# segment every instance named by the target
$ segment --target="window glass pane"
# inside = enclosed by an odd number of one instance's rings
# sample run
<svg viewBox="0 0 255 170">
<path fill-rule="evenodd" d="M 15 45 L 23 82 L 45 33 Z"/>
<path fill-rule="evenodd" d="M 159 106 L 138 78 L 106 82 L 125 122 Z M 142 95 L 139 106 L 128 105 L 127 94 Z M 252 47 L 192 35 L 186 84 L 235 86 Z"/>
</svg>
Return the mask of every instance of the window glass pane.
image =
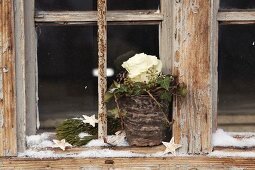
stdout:
<svg viewBox="0 0 255 170">
<path fill-rule="evenodd" d="M 220 7 L 223 9 L 248 9 L 255 8 L 255 1 L 253 0 L 220 0 Z"/>
<path fill-rule="evenodd" d="M 145 53 L 151 55 L 159 56 L 159 39 L 158 26 L 156 25 L 122 25 L 118 26 L 114 25 L 109 25 L 108 28 L 108 67 L 110 68 L 114 68 L 114 73 L 116 74 L 120 71 L 122 62 L 137 53 Z M 108 84 L 111 84 L 112 78 L 109 78 L 109 80 Z"/>
<path fill-rule="evenodd" d="M 107 3 L 108 6 L 107 7 L 108 10 L 140 10 L 145 9 L 143 10 L 150 9 L 155 9 L 155 10 L 159 9 L 160 1 L 161 0 L 108 0 Z"/>
<path fill-rule="evenodd" d="M 91 115 L 97 113 L 97 105 L 98 95 L 97 89 L 98 85 L 97 77 L 93 75 L 93 70 L 97 68 L 98 57 L 97 56 L 97 26 L 40 26 L 37 28 L 38 40 L 38 63 L 39 93 L 39 114 L 42 127 L 52 126 L 56 125 L 56 120 L 62 120 L 66 118 L 80 117 L 84 114 Z"/>
<path fill-rule="evenodd" d="M 84 11 L 95 10 L 97 9 L 96 5 L 97 1 L 95 0 L 35 0 L 35 6 L 37 10 L 51 11 L 53 10 L 58 11 L 62 10 L 73 11 Z"/>
<path fill-rule="evenodd" d="M 219 116 L 218 122 L 220 127 L 225 129 L 229 131 L 255 131 L 255 62 L 255 25 L 220 25 L 219 42 L 219 60 L 218 62 L 219 86 L 218 90 L 219 96 L 218 112 Z"/>
<path fill-rule="evenodd" d="M 58 11 L 62 10 L 75 11 L 80 11 L 97 10 L 97 0 L 35 0 L 35 5 L 37 10 L 42 10 L 49 11 L 54 10 Z M 160 4 L 160 0 L 108 0 L 107 2 L 108 10 L 139 10 L 145 9 L 143 10 L 150 9 L 158 9 Z"/>
</svg>

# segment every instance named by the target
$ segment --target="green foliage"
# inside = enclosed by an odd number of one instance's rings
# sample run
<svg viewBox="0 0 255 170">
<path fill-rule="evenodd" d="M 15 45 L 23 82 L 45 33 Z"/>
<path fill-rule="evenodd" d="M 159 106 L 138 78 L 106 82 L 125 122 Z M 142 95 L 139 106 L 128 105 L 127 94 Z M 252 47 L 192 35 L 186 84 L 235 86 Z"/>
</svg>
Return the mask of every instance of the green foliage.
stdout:
<svg viewBox="0 0 255 170">
<path fill-rule="evenodd" d="M 78 119 L 67 119 L 61 123 L 56 129 L 56 136 L 58 140 L 60 140 L 65 139 L 66 141 L 74 146 L 79 146 L 86 145 L 90 140 L 95 139 L 97 138 L 98 134 L 98 126 L 94 127 L 88 124 L 83 123 L 82 120 Z M 113 134 L 117 131 L 121 129 L 120 120 L 115 118 L 111 116 L 108 116 L 107 120 L 108 124 L 108 134 Z M 88 136 L 81 138 L 79 136 L 80 132 L 81 134 L 83 132 L 89 134 L 93 136 Z"/>
<path fill-rule="evenodd" d="M 119 98 L 123 96 L 134 96 L 145 95 L 149 93 L 154 96 L 155 95 L 160 96 L 160 99 L 169 102 L 171 102 L 173 94 L 174 95 L 176 95 L 185 96 L 187 92 L 186 86 L 177 83 L 176 78 L 171 75 L 167 75 L 161 74 L 155 78 L 149 79 L 151 80 L 147 83 L 143 82 L 132 82 L 127 76 L 125 79 L 124 83 L 120 84 L 116 82 L 115 81 L 107 92 L 105 96 L 105 102 L 108 102 L 115 97 Z M 154 77 L 156 76 L 151 76 Z"/>
<path fill-rule="evenodd" d="M 164 89 L 168 91 L 169 91 L 170 86 L 171 84 L 174 80 L 174 78 L 172 76 L 168 75 L 164 76 L 157 77 L 159 78 L 156 80 L 158 85 Z"/>
<path fill-rule="evenodd" d="M 81 121 L 83 120 L 75 119 L 68 119 L 64 121 L 64 122 L 57 126 L 56 131 L 56 136 L 58 140 L 60 140 L 65 139 L 66 141 L 74 146 L 81 146 L 86 144 L 86 143 L 92 139 L 96 138 L 97 134 L 96 129 L 93 129 L 93 127 L 91 125 L 85 124 Z M 83 132 L 85 132 L 90 134 L 93 136 L 84 139 L 80 139 L 79 134 Z"/>
</svg>

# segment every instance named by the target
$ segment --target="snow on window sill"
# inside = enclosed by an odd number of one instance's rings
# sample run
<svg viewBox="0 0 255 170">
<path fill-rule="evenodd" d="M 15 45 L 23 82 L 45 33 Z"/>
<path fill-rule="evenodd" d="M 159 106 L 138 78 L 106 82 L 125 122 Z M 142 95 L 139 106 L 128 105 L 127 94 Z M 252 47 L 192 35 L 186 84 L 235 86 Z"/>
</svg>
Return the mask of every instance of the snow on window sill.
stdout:
<svg viewBox="0 0 255 170">
<path fill-rule="evenodd" d="M 124 141 L 117 146 L 110 146 L 104 143 L 104 141 L 99 139 L 93 140 L 86 145 L 82 147 L 76 147 L 68 148 L 64 151 L 58 148 L 54 148 L 54 144 L 52 141 L 55 137 L 53 133 L 46 133 L 41 134 L 29 136 L 27 138 L 27 150 L 23 152 L 18 154 L 18 157 L 35 158 L 96 158 L 94 157 L 100 158 L 121 157 L 125 158 L 136 157 L 170 157 L 174 155 L 170 154 L 164 154 L 165 148 L 163 145 L 152 147 L 132 147 L 126 145 L 128 144 Z"/>
<path fill-rule="evenodd" d="M 214 150 L 212 153 L 208 154 L 208 156 L 213 157 L 220 157 L 218 158 L 227 157 L 237 157 L 250 158 L 254 158 L 255 156 L 255 133 L 249 133 L 229 132 L 225 132 L 221 129 L 218 129 L 213 135 L 213 142 L 212 140 Z"/>
<path fill-rule="evenodd" d="M 221 129 L 218 129 L 213 135 L 213 146 L 216 147 L 223 147 L 240 148 L 246 149 L 249 148 L 255 148 L 255 133 L 243 133 L 229 132 L 225 132 Z"/>
<path fill-rule="evenodd" d="M 108 146 L 101 140 L 95 140 L 88 144 L 88 146 L 80 147 L 76 147 L 68 148 L 64 151 L 58 148 L 53 148 L 53 142 L 51 141 L 54 135 L 47 133 L 43 133 L 39 135 L 34 135 L 27 138 L 27 144 L 28 148 L 25 152 L 17 154 L 19 157 L 28 158 L 87 158 L 125 158 L 142 157 L 146 158 L 153 157 L 157 158 L 168 157 L 173 157 L 173 154 L 164 154 L 165 147 L 162 145 L 154 147 L 132 147 L 123 145 L 115 147 Z M 234 157 L 255 158 L 255 133 L 237 133 L 225 132 L 219 128 L 213 135 L 213 141 L 214 151 L 206 156 L 211 157 L 216 157 L 220 158 L 227 157 Z M 185 157 L 198 156 L 200 155 L 177 154 L 176 157 Z"/>
</svg>

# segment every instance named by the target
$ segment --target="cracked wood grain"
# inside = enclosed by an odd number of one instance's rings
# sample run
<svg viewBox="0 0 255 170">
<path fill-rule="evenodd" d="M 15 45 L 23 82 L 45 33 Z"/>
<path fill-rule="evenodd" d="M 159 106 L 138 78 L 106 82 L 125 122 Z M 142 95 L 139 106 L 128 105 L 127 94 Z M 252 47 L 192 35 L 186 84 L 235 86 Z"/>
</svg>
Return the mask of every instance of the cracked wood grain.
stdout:
<svg viewBox="0 0 255 170">
<path fill-rule="evenodd" d="M 174 50 L 173 73 L 179 77 L 179 81 L 186 83 L 188 90 L 188 94 L 184 99 L 176 98 L 174 102 L 174 120 L 173 131 L 176 143 L 180 143 L 184 146 L 178 151 L 182 153 L 199 154 L 203 154 L 211 152 L 212 148 L 211 140 L 212 128 L 212 100 L 211 65 L 210 47 L 211 7 L 211 0 L 206 1 L 204 0 L 183 0 L 181 1 L 176 1 L 174 5 L 174 21 L 175 27 Z"/>
<path fill-rule="evenodd" d="M 15 59 L 14 45 L 13 28 L 14 21 L 13 6 L 13 0 L 6 0 L 4 1 L 0 1 L 0 46 L 2 47 L 0 53 L 0 67 L 2 68 L 0 71 L 2 81 L 0 83 L 2 87 L 2 92 L 0 101 L 0 105 L 1 123 L 2 125 L 0 129 L 0 156 L 15 156 L 17 153 L 16 129 L 16 114 L 15 81 L 15 71 L 14 67 Z"/>
<path fill-rule="evenodd" d="M 107 82 L 106 78 L 107 78 L 106 74 L 107 64 L 107 23 L 106 19 L 107 1 L 105 0 L 99 0 L 97 1 L 98 5 L 98 33 L 98 67 L 99 71 L 98 80 L 98 121 L 99 119 L 98 126 L 98 136 L 99 138 L 103 138 L 107 136 L 107 119 L 106 104 L 104 101 L 104 97 L 106 90 L 107 86 Z"/>
</svg>

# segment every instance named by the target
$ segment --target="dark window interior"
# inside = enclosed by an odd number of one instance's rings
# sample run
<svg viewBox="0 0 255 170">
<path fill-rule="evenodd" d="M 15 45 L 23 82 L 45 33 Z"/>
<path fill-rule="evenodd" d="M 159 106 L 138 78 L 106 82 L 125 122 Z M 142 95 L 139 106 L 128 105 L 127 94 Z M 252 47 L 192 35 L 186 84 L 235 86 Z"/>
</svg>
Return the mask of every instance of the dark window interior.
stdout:
<svg viewBox="0 0 255 170">
<path fill-rule="evenodd" d="M 36 10 L 53 11 L 87 11 L 96 10 L 97 8 L 96 6 L 97 0 L 35 0 L 35 6 Z"/>
<path fill-rule="evenodd" d="M 108 0 L 107 3 L 107 9 L 110 10 L 140 10 L 145 9 L 143 10 L 154 9 L 159 9 L 160 1 L 161 0 Z"/>
<path fill-rule="evenodd" d="M 98 96 L 98 84 L 97 77 L 93 75 L 93 70 L 97 68 L 97 63 L 98 59 L 97 54 L 97 26 L 38 26 L 37 30 L 38 42 L 38 63 L 39 91 L 39 111 L 41 126 L 41 128 L 50 128 L 55 126 L 64 119 L 76 117 L 80 117 L 84 114 L 90 115 L 97 114 Z M 158 25 L 137 25 L 128 26 L 124 25 L 116 26 L 108 26 L 108 68 L 112 69 L 115 74 L 119 71 L 121 63 L 116 60 L 124 56 L 127 58 L 131 57 L 133 54 L 143 52 L 149 54 L 158 56 L 159 52 L 158 33 Z M 108 79 L 108 84 L 111 84 L 115 75 L 111 75 Z"/>
<path fill-rule="evenodd" d="M 97 113 L 97 78 L 92 75 L 93 68 L 97 68 L 97 26 L 58 26 L 60 27 L 52 26 L 41 26 L 37 28 L 38 42 L 38 66 L 39 88 L 39 107 L 40 119 L 42 126 L 49 126 L 42 123 L 50 119 L 58 119 L 78 116 L 84 114 L 88 114 L 88 115 Z"/>
<path fill-rule="evenodd" d="M 249 122 L 249 126 L 253 127 L 254 131 L 255 124 L 255 120 L 254 122 L 246 120 L 245 115 L 255 115 L 255 25 L 220 25 L 219 34 L 219 59 L 218 64 L 219 84 L 218 92 L 219 96 L 218 113 L 220 115 L 224 115 L 243 116 L 244 122 L 239 124 L 238 125 L 238 121 L 235 125 L 239 127 L 238 131 L 246 131 L 243 127 L 245 122 Z M 247 131 L 252 131 L 252 129 L 247 128 Z"/>
<path fill-rule="evenodd" d="M 113 25 L 114 26 L 109 25 L 108 28 L 108 34 L 107 32 L 108 40 L 108 67 L 114 68 L 116 73 L 120 71 L 121 71 L 121 66 L 122 62 L 126 60 L 130 57 L 131 57 L 137 53 L 144 53 L 152 55 L 159 56 L 159 39 L 158 26 L 156 25 L 119 25 L 121 26 Z"/>
<path fill-rule="evenodd" d="M 255 1 L 253 0 L 220 0 L 220 8 L 223 9 L 250 9 L 255 8 Z"/>
<path fill-rule="evenodd" d="M 53 11 L 53 10 L 58 11 L 66 11 L 64 10 L 71 11 L 86 11 L 97 10 L 97 0 L 36 0 L 35 2 L 35 6 L 37 10 Z M 110 10 L 139 10 L 145 9 L 143 10 L 150 9 L 157 9 L 159 8 L 160 0 L 108 0 L 107 3 L 107 9 Z"/>
</svg>

